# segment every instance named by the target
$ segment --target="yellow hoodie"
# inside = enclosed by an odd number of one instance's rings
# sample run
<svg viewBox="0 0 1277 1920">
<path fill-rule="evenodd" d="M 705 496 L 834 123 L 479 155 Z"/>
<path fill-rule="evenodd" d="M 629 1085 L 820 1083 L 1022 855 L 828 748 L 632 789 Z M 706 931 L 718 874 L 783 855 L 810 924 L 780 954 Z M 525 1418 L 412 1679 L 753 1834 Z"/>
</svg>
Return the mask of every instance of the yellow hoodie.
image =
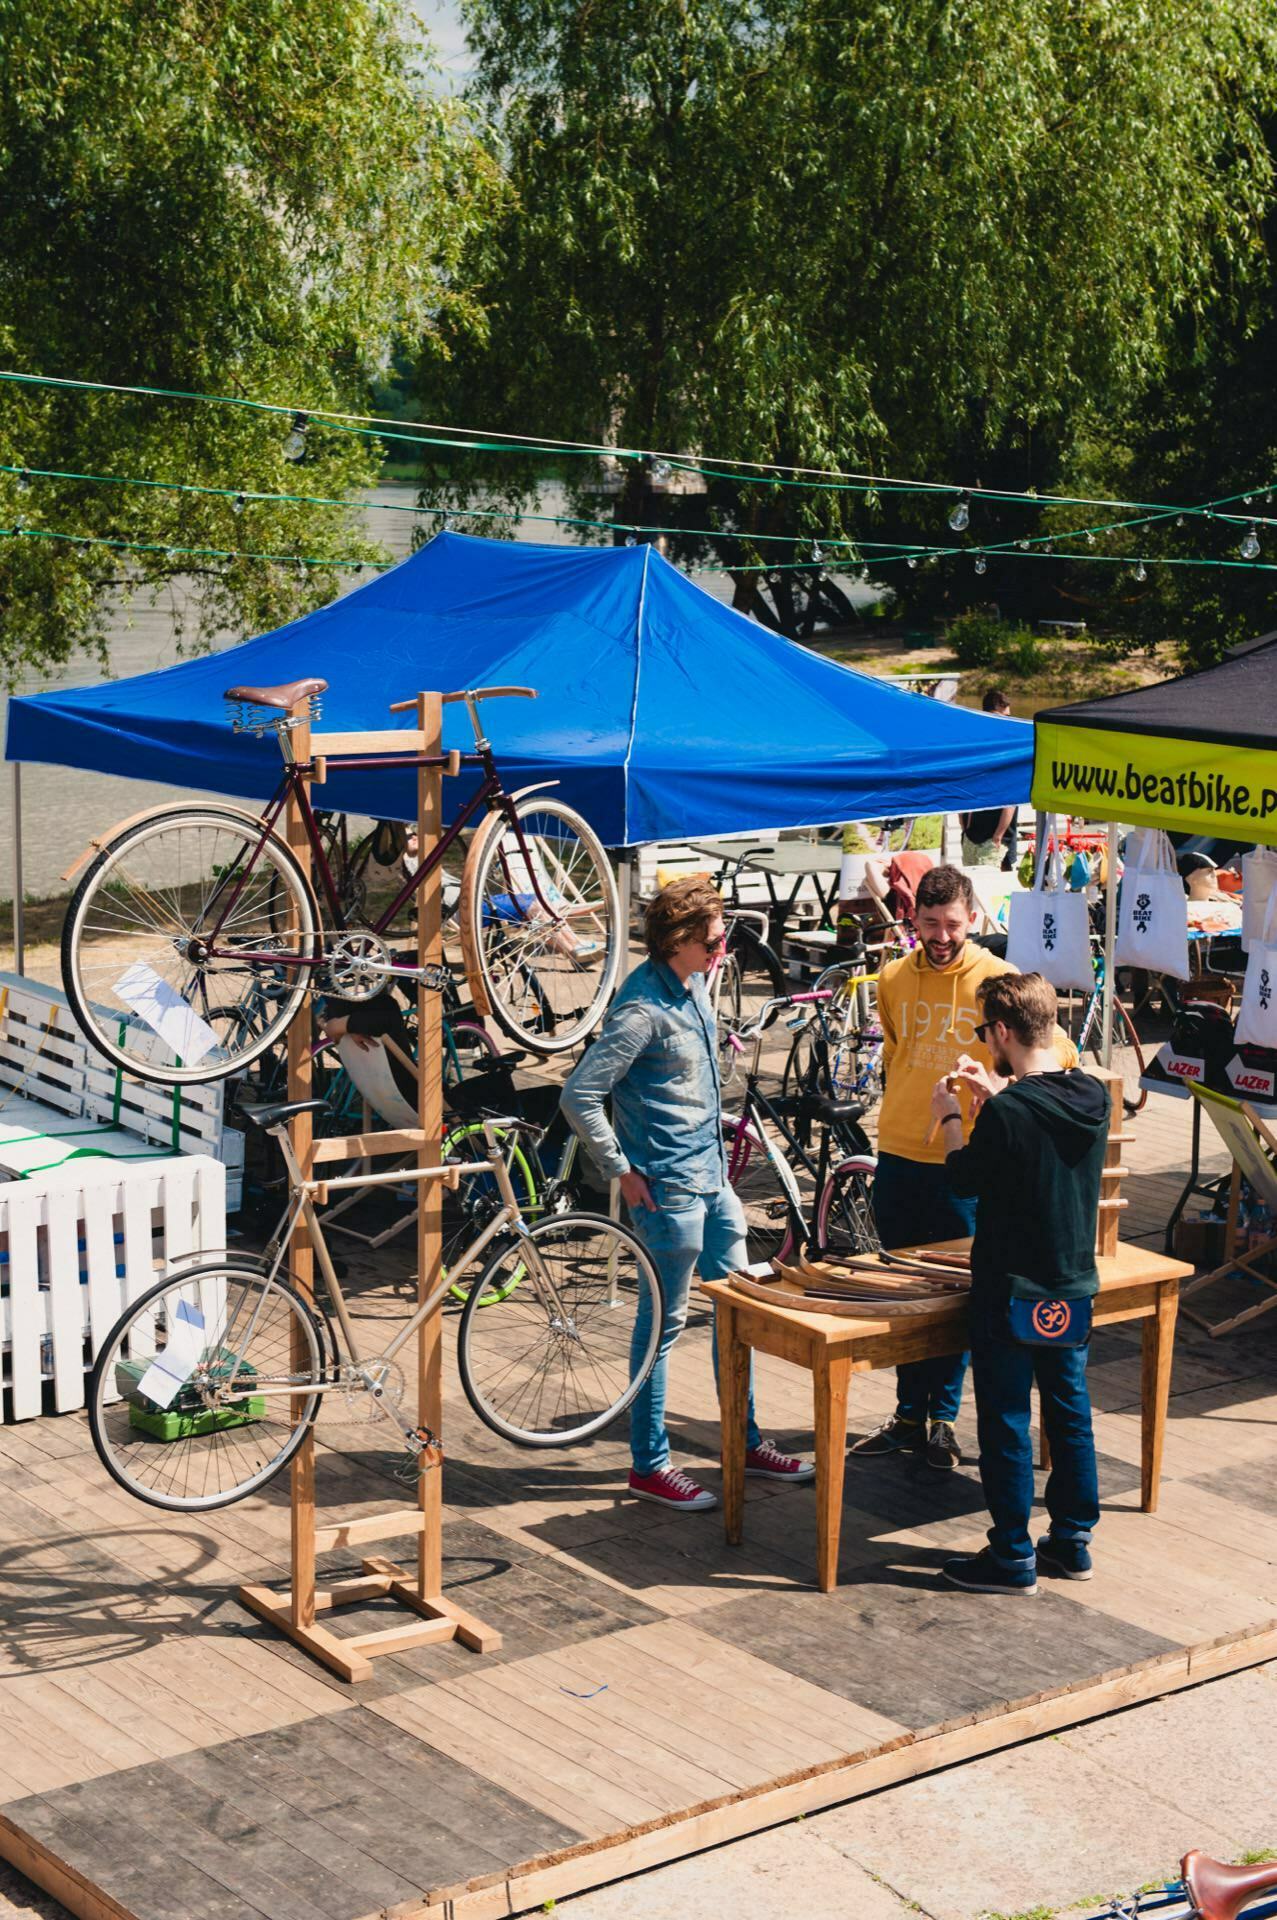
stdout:
<svg viewBox="0 0 1277 1920">
<path fill-rule="evenodd" d="M 1017 969 L 968 940 L 956 961 L 945 970 L 931 967 L 921 947 L 884 968 L 878 987 L 878 1012 L 883 1031 L 886 1086 L 879 1117 L 878 1146 L 882 1151 L 927 1164 L 942 1164 L 947 1155 L 940 1133 L 927 1145 L 931 1124 L 931 1097 L 937 1079 L 954 1069 L 963 1053 L 992 1069 L 991 1055 L 974 1034 L 981 1017 L 976 989 L 983 981 Z M 1056 1048 L 1063 1068 L 1076 1067 L 1079 1058 L 1071 1040 L 1057 1027 Z M 964 1120 L 964 1138 L 970 1133 L 970 1122 Z"/>
</svg>

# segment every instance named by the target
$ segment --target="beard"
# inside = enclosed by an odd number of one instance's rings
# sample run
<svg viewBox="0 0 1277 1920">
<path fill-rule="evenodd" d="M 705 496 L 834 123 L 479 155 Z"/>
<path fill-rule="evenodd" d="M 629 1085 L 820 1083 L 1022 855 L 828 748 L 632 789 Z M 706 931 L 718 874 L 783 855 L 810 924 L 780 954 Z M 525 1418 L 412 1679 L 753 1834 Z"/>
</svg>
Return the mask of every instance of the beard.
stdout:
<svg viewBox="0 0 1277 1920">
<path fill-rule="evenodd" d="M 1000 1078 L 1009 1079 L 1013 1077 L 1014 1071 L 1011 1063 L 1004 1054 L 1000 1053 L 995 1044 L 990 1041 L 989 1048 L 994 1071 Z"/>
<path fill-rule="evenodd" d="M 960 956 L 965 944 L 965 935 L 955 939 L 943 940 L 923 940 L 923 949 L 929 964 L 938 968 L 945 968 L 954 963 Z"/>
</svg>

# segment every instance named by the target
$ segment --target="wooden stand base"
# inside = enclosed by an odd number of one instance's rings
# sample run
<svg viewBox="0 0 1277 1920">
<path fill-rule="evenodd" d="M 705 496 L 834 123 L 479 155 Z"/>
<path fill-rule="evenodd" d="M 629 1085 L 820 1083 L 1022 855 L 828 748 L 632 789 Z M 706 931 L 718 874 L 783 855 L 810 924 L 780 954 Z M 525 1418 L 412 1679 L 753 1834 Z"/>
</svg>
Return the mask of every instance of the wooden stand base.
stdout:
<svg viewBox="0 0 1277 1920">
<path fill-rule="evenodd" d="M 441 1594 L 422 1595 L 415 1576 L 388 1558 L 375 1556 L 362 1559 L 360 1575 L 311 1592 L 311 1619 L 300 1618 L 292 1596 L 258 1584 L 243 1584 L 236 1593 L 240 1602 L 350 1684 L 371 1678 L 374 1657 L 455 1639 L 475 1652 L 494 1652 L 502 1646 L 502 1635 Z M 422 1617 L 405 1624 L 356 1635 L 337 1636 L 312 1615 L 379 1599 L 392 1599 Z M 397 1536 L 422 1530 L 423 1514 L 417 1509 L 316 1532 L 317 1546 L 345 1544 L 353 1532 L 368 1529 L 365 1538 Z M 325 1532 L 337 1537 L 325 1541 Z"/>
</svg>

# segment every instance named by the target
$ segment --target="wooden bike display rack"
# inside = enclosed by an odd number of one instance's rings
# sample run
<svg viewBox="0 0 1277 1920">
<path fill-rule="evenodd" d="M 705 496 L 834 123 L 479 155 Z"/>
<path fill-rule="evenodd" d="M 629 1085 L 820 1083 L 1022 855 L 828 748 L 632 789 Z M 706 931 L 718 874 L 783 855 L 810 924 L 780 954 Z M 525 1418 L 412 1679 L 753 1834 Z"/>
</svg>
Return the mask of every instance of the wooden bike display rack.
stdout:
<svg viewBox="0 0 1277 1920">
<path fill-rule="evenodd" d="M 502 1636 L 445 1597 L 442 1591 L 442 1477 L 439 1458 L 431 1448 L 418 1455 L 416 1506 L 339 1524 L 316 1525 L 314 1436 L 309 1432 L 291 1465 L 291 1582 L 287 1595 L 257 1583 L 239 1587 L 239 1600 L 349 1683 L 370 1678 L 374 1657 L 453 1639 L 478 1652 L 496 1651 Z M 298 1115 L 289 1123 L 293 1151 L 309 1179 L 324 1162 L 413 1150 L 420 1170 L 440 1167 L 442 1130 L 442 1003 L 440 994 L 418 984 L 418 1128 L 313 1141 L 312 1115 Z M 325 753 L 373 754 L 397 751 L 442 756 L 441 694 L 433 692 L 416 696 L 416 729 L 364 734 L 311 734 L 307 703 L 294 710 L 293 750 L 298 762 L 314 761 L 314 780 L 323 781 Z M 380 1555 L 363 1559 L 359 1575 L 321 1589 L 315 1584 L 318 1553 L 411 1534 L 418 1538 L 415 1573 Z M 442 1326 L 436 1311 L 417 1334 L 417 1420 L 438 1436 L 442 1426 Z M 421 1179 L 417 1217 L 418 1301 L 424 1301 L 437 1288 L 441 1266 L 441 1179 Z M 368 1633 L 339 1636 L 316 1617 L 338 1607 L 390 1597 L 418 1617 Z M 438 966 L 443 960 L 440 872 L 436 869 L 416 891 L 418 967 Z M 311 1099 L 313 1079 L 308 1012 L 304 1011 L 293 1022 L 288 1035 L 288 1099 Z M 441 823 L 442 769 L 418 768 L 418 859 L 437 840 Z M 313 1298 L 314 1252 L 303 1220 L 293 1238 L 290 1255 L 293 1282 L 308 1300 Z M 286 826 L 288 844 L 309 876 L 312 858 L 304 823 L 290 798 Z"/>
</svg>

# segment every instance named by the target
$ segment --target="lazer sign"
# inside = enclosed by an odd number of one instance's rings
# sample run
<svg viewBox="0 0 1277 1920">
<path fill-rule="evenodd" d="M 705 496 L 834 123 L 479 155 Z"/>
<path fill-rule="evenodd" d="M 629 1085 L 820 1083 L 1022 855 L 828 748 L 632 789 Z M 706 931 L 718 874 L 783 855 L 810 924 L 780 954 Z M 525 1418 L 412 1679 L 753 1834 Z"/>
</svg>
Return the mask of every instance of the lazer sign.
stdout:
<svg viewBox="0 0 1277 1920">
<path fill-rule="evenodd" d="M 1277 1071 L 1271 1070 L 1245 1063 L 1239 1054 L 1234 1054 L 1227 1067 L 1227 1077 L 1234 1090 L 1240 1095 L 1254 1096 L 1271 1101 L 1277 1093 Z"/>
</svg>

